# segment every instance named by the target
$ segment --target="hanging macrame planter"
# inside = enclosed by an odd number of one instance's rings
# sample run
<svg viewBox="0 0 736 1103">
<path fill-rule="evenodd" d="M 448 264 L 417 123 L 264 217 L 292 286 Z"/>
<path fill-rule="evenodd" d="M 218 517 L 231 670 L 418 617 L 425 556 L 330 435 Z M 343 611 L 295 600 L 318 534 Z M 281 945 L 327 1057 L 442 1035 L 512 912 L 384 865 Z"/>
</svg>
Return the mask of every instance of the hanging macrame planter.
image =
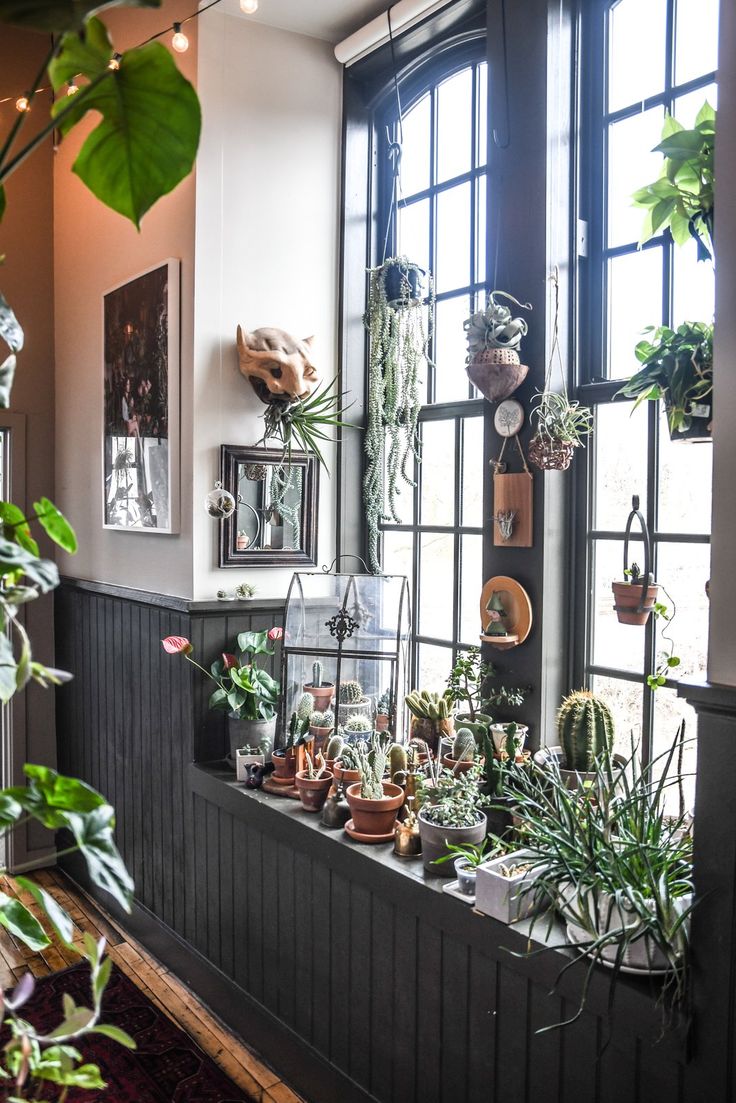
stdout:
<svg viewBox="0 0 736 1103">
<path fill-rule="evenodd" d="M 566 470 L 570 465 L 576 447 L 584 446 L 584 439 L 592 430 L 592 413 L 589 408 L 569 400 L 559 340 L 559 272 L 556 265 L 550 279 L 554 289 L 554 310 L 552 344 L 542 392 L 537 394 L 532 401 L 532 418 L 536 429 L 528 448 L 528 460 L 538 468 L 544 470 Z M 552 390 L 553 371 L 556 360 L 559 368 L 561 383 L 561 392 Z"/>
<path fill-rule="evenodd" d="M 502 297 L 524 310 L 532 310 L 531 303 L 521 303 L 506 291 L 494 290 L 489 294 L 485 310 L 473 314 L 464 324 L 468 345 L 466 371 L 471 381 L 490 402 L 502 401 L 507 398 L 521 385 L 529 371 L 528 366 L 521 363 L 520 350 L 521 340 L 528 332 L 527 322 L 521 317 L 513 317 L 510 309 L 497 301 L 497 297 Z"/>
<path fill-rule="evenodd" d="M 432 278 L 426 271 L 404 257 L 388 258 L 380 267 L 370 270 L 368 307 L 364 320 L 370 336 L 367 422 L 365 440 L 366 468 L 363 485 L 364 506 L 367 520 L 369 566 L 374 573 L 380 573 L 378 538 L 380 521 L 400 522 L 398 498 L 402 485 L 414 488 L 414 463 L 420 460 L 417 426 L 421 404 L 420 379 L 428 364 L 427 350 L 434 300 Z"/>
</svg>

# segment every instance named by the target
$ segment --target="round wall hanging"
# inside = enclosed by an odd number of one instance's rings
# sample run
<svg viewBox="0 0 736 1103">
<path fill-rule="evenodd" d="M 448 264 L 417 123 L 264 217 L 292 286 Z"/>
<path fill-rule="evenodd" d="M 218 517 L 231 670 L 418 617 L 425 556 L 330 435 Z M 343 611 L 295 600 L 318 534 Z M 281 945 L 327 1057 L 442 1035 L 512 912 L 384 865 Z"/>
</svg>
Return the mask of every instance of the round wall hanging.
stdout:
<svg viewBox="0 0 736 1103">
<path fill-rule="evenodd" d="M 501 436 L 507 438 L 517 435 L 524 423 L 524 409 L 520 402 L 514 399 L 506 399 L 499 404 L 494 414 L 494 426 L 497 433 Z"/>
<path fill-rule="evenodd" d="M 517 646 L 527 640 L 532 624 L 532 610 L 530 598 L 522 586 L 515 580 L 506 576 L 494 576 L 485 583 L 480 597 L 480 610 L 482 630 L 480 637 L 482 641 L 500 649 L 506 649 Z"/>
</svg>

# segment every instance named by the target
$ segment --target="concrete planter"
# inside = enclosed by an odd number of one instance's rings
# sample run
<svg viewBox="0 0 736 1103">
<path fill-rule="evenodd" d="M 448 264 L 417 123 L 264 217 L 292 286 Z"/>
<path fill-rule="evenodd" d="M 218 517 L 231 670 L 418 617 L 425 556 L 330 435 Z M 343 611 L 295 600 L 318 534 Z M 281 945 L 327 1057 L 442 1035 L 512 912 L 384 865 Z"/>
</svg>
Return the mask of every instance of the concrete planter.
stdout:
<svg viewBox="0 0 736 1103">
<path fill-rule="evenodd" d="M 510 924 L 530 916 L 539 909 L 539 901 L 533 893 L 520 898 L 520 889 L 530 878 L 534 879 L 540 875 L 541 869 L 528 870 L 507 876 L 499 871 L 502 866 L 507 869 L 526 864 L 530 857 L 529 852 L 520 850 L 482 864 L 478 867 L 476 877 L 476 909 L 506 924 Z"/>
<path fill-rule="evenodd" d="M 434 876 L 452 877 L 454 872 L 452 863 L 448 861 L 438 865 L 432 864 L 438 859 L 451 853 L 448 849 L 448 844 L 461 845 L 469 843 L 480 845 L 484 840 L 487 829 L 487 820 L 484 813 L 479 812 L 479 821 L 471 826 L 454 827 L 434 824 L 427 819 L 425 809 L 421 808 L 418 818 L 422 847 L 423 864 L 426 871 Z"/>
<path fill-rule="evenodd" d="M 273 749 L 276 727 L 276 716 L 268 720 L 261 719 L 257 720 L 242 719 L 229 713 L 227 719 L 228 733 L 230 745 L 230 760 L 235 766 L 236 752 L 244 747 L 258 747 L 260 752 L 268 756 Z"/>
</svg>

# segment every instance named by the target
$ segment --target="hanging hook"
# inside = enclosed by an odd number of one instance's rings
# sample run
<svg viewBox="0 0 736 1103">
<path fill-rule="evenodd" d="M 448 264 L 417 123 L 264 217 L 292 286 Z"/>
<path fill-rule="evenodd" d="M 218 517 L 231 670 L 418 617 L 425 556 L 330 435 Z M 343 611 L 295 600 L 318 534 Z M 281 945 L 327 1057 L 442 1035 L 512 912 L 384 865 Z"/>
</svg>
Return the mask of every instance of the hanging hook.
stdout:
<svg viewBox="0 0 736 1103">
<path fill-rule="evenodd" d="M 506 14 L 505 0 L 501 0 L 501 28 L 503 71 L 503 100 L 504 134 L 503 141 L 499 137 L 499 129 L 494 127 L 493 132 L 493 142 L 496 147 L 502 149 L 509 148 L 510 140 L 509 96 L 508 81 L 508 60 Z"/>
</svg>

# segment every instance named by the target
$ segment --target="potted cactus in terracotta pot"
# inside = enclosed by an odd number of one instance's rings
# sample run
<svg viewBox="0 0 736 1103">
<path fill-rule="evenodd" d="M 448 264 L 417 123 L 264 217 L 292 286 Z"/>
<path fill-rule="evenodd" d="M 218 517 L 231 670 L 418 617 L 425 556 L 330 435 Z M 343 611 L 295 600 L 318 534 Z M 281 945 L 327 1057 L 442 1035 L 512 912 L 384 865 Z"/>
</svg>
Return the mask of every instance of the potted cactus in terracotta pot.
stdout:
<svg viewBox="0 0 736 1103">
<path fill-rule="evenodd" d="M 309 723 L 310 735 L 314 738 L 315 744 L 315 750 L 323 748 L 334 729 L 335 716 L 332 710 L 321 711 L 312 709 L 309 715 Z"/>
<path fill-rule="evenodd" d="M 346 825 L 346 832 L 359 841 L 393 841 L 393 834 L 398 812 L 404 800 L 404 790 L 398 785 L 384 780 L 388 759 L 387 742 L 374 732 L 369 749 L 364 744 L 355 748 L 360 776 L 360 781 L 347 787 L 346 796 L 351 812 L 352 819 Z"/>
<path fill-rule="evenodd" d="M 456 732 L 453 742 L 451 753 L 443 756 L 441 761 L 443 766 L 455 774 L 468 772 L 473 767 L 477 749 L 476 738 L 473 732 L 467 727 L 462 727 Z"/>
<path fill-rule="evenodd" d="M 274 780 L 278 782 L 293 781 L 298 770 L 303 768 L 303 757 L 312 744 L 309 734 L 309 721 L 301 719 L 296 711 L 291 716 L 285 744 L 273 751 L 271 757 L 274 767 Z"/>
<path fill-rule="evenodd" d="M 313 673 L 312 682 L 304 684 L 303 688 L 305 692 L 312 696 L 314 700 L 314 709 L 322 711 L 329 709 L 331 704 L 334 693 L 334 683 L 322 681 L 323 667 L 321 661 L 314 661 L 312 669 Z"/>
<path fill-rule="evenodd" d="M 404 700 L 411 714 L 410 738 L 422 741 L 435 753 L 438 751 L 441 738 L 454 736 L 454 721 L 452 713 L 452 701 L 448 692 L 441 695 L 434 692 L 413 690 Z"/>
<path fill-rule="evenodd" d="M 327 769 L 325 761 L 321 753 L 317 753 L 314 761 L 308 751 L 305 755 L 305 769 L 296 772 L 295 779 L 295 785 L 302 805 L 306 811 L 317 813 L 321 811 L 326 799 L 333 780 L 333 774 Z"/>
</svg>

